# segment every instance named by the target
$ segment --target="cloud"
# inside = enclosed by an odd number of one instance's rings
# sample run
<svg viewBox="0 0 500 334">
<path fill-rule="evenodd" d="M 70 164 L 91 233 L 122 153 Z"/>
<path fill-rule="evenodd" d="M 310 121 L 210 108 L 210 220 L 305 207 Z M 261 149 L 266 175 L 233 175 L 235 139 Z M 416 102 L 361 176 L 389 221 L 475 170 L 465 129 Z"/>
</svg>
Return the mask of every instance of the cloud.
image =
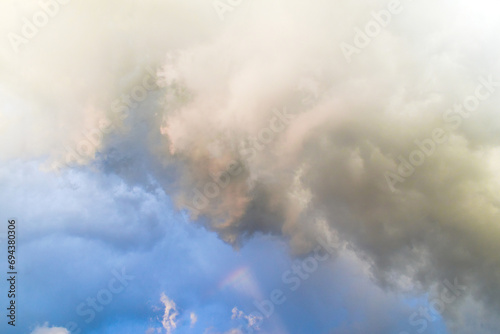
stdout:
<svg viewBox="0 0 500 334">
<path fill-rule="evenodd" d="M 33 334 L 70 334 L 70 332 L 66 329 L 62 327 L 49 327 L 48 323 L 45 323 L 44 325 L 40 327 L 38 326 L 30 333 Z"/>
<path fill-rule="evenodd" d="M 162 324 L 164 329 L 167 334 L 171 334 L 177 327 L 177 322 L 176 318 L 179 314 L 177 307 L 174 301 L 169 299 L 163 292 L 160 299 L 163 304 L 164 304 L 165 308 L 164 314 L 162 320 Z"/>
<path fill-rule="evenodd" d="M 230 330 L 224 333 L 225 334 L 240 334 L 243 332 L 239 329 L 230 329 Z"/>
<path fill-rule="evenodd" d="M 0 201 L 3 212 L 21 212 L 17 217 L 23 232 L 20 236 L 25 254 L 21 270 L 29 274 L 25 280 L 25 298 L 20 296 L 19 305 L 25 305 L 24 314 L 32 321 L 20 323 L 20 330 L 29 333 L 33 330 L 33 324 L 49 320 L 51 324 L 59 324 L 70 329 L 69 322 L 75 322 L 83 332 L 115 333 L 130 330 L 141 333 L 152 327 L 154 332 L 165 333 L 162 323 L 165 306 L 148 313 L 149 306 L 160 300 L 161 290 L 175 303 L 178 315 L 173 321 L 178 325 L 173 333 L 189 331 L 191 324 L 190 314 L 195 313 L 198 319 L 193 330 L 212 327 L 216 334 L 241 325 L 247 328 L 247 319 L 230 319 L 232 307 L 236 305 L 247 317 L 257 310 L 253 300 L 269 299 L 270 292 L 277 288 L 289 291 L 289 284 L 282 283 L 282 273 L 291 269 L 292 263 L 284 240 L 259 235 L 252 239 L 238 252 L 220 241 L 217 236 L 194 224 L 188 224 L 180 214 L 175 214 L 166 197 L 158 195 L 154 201 L 146 190 L 128 186 L 113 175 L 102 175 L 86 170 L 74 170 L 68 173 L 47 174 L 36 168 L 37 163 L 23 164 L 17 162 L 3 165 L 0 171 L 3 186 Z M 370 282 L 365 272 L 355 271 L 359 264 L 342 265 L 341 257 L 334 263 L 326 262 L 305 281 L 301 285 L 299 291 L 288 294 L 286 305 L 276 307 L 276 314 L 263 322 L 262 331 L 270 333 L 279 332 L 300 333 L 311 327 L 316 333 L 331 328 L 333 323 L 356 321 L 363 322 L 363 313 L 372 314 L 372 320 L 365 328 L 402 329 L 397 323 L 407 319 L 405 307 L 394 298 L 389 298 Z M 101 312 L 96 313 L 96 319 L 88 325 L 75 309 L 89 297 L 94 297 L 113 278 L 112 271 L 124 266 L 128 275 L 136 276 L 148 272 L 139 280 L 135 280 Z M 159 225 L 169 233 L 160 233 L 151 227 L 145 228 L 146 218 L 150 212 L 155 212 L 158 219 L 153 226 Z M 108 237 L 128 230 L 125 234 L 140 236 L 139 240 Z M 73 226 L 87 226 L 88 234 L 75 233 L 65 222 Z M 47 282 L 48 274 L 56 264 L 59 274 Z M 19 187 L 20 181 L 31 185 L 27 194 Z M 149 239 L 142 233 L 146 230 L 150 233 L 157 234 L 157 238 Z M 82 218 L 83 207 L 93 209 L 88 216 Z M 308 305 L 307 309 L 297 309 L 295 305 Z M 28 296 L 35 297 L 37 303 L 30 303 Z M 333 314 L 342 316 L 342 321 L 332 318 Z M 131 215 L 130 208 L 142 208 Z M 344 314 L 346 304 L 351 312 Z M 21 209 L 27 207 L 31 208 L 26 213 Z M 60 298 L 51 298 L 59 292 Z M 43 208 L 51 208 L 48 214 Z M 39 289 L 41 281 L 45 289 Z M 143 224 L 135 224 L 136 219 Z"/>
<path fill-rule="evenodd" d="M 247 328 L 251 328 L 255 330 L 260 330 L 260 328 L 258 324 L 262 322 L 264 318 L 260 315 L 250 314 L 248 315 L 243 312 L 236 307 L 235 306 L 232 310 L 232 314 L 231 318 L 232 320 L 237 319 L 242 319 L 246 321 L 246 324 Z"/>
<path fill-rule="evenodd" d="M 0 57 L 7 66 L 2 71 L 0 124 L 2 160 L 40 158 L 64 162 L 72 148 L 78 149 L 103 119 L 113 122 L 114 130 L 101 133 L 80 163 L 117 175 L 138 188 L 116 193 L 121 205 L 136 197 L 148 199 L 158 183 L 196 221 L 236 248 L 258 233 L 279 235 L 289 241 L 295 255 L 305 255 L 315 247 L 318 235 L 338 235 L 368 266 L 379 286 L 397 288 L 407 281 L 423 292 L 445 279 L 459 279 L 486 310 L 500 310 L 499 262 L 500 181 L 500 152 L 498 107 L 500 71 L 498 60 L 497 5 L 490 0 L 470 1 L 402 1 L 402 10 L 372 39 L 366 28 L 387 6 L 387 1 L 375 0 L 364 6 L 352 2 L 273 0 L 235 8 L 222 23 L 211 6 L 200 1 L 145 1 L 140 5 L 112 0 L 103 5 L 97 1 L 67 4 L 39 35 L 24 46 L 22 55 L 15 54 L 5 38 Z M 148 74 L 149 65 L 168 86 L 150 94 L 141 104 L 135 102 L 125 117 L 112 109 L 117 98 L 129 99 L 134 87 Z M 83 233 L 127 249 L 136 242 L 131 230 L 114 228 L 112 233 L 100 224 L 81 225 L 82 220 L 69 227 L 54 227 L 79 235 Z M 1 11 L 4 31 L 20 31 L 21 18 L 39 9 L 36 0 L 19 7 L 14 0 L 2 2 L 15 8 Z M 165 296 L 164 330 L 175 330 L 177 312 L 174 302 Z M 392 187 L 387 182 L 387 173 L 407 169 L 409 161 L 417 161 L 409 175 Z M 364 39 L 366 44 L 348 62 L 340 47 L 341 43 L 359 44 Z M 477 91 L 490 95 L 470 114 L 466 104 Z M 144 232 L 144 240 L 153 241 L 162 232 L 152 211 L 150 232 Z M 445 129 L 448 138 L 444 144 L 428 143 L 436 129 Z M 83 190 L 81 197 L 89 197 L 92 184 Z M 446 310 L 446 317 L 453 318 L 453 310 Z M 119 217 L 110 224 L 121 227 Z M 68 199 L 68 210 L 77 212 Z M 115 204 L 102 198 L 103 206 Z M 134 216 L 133 225 L 142 220 Z M 149 212 L 147 203 L 140 209 Z"/>
<path fill-rule="evenodd" d="M 306 7 L 298 1 L 285 2 L 276 0 L 252 6 L 253 14 L 268 13 L 257 20 L 250 14 L 215 39 L 183 50 L 165 63 L 178 85 L 188 92 L 189 98 L 177 97 L 178 107 L 165 106 L 160 131 L 168 142 L 154 147 L 159 160 L 178 162 L 180 176 L 174 186 L 166 185 L 167 192 L 175 194 L 178 205 L 191 211 L 193 217 L 236 247 L 257 232 L 280 234 L 289 239 L 296 254 L 306 254 L 315 246 L 317 237 L 326 234 L 338 234 L 368 263 L 375 278 L 381 286 L 397 288 L 405 277 L 410 277 L 414 285 L 425 290 L 445 279 L 461 278 L 475 296 L 494 309 L 500 309 L 500 288 L 496 268 L 499 263 L 499 181 L 500 142 L 495 134 L 500 124 L 494 115 L 499 99 L 500 70 L 498 63 L 478 52 L 482 48 L 474 42 L 478 37 L 497 54 L 496 38 L 487 27 L 466 17 L 466 2 L 439 1 L 439 12 L 432 10 L 435 2 L 404 3 L 402 11 L 349 65 L 338 47 L 343 40 L 352 43 L 352 28 L 371 22 L 370 9 L 322 1 Z M 416 170 L 393 190 L 387 181 L 388 172 L 396 173 L 410 159 Z M 305 77 L 311 77 L 321 90 L 309 104 L 303 102 L 308 93 L 296 89 Z M 489 96 L 469 113 L 471 98 L 479 91 Z M 436 130 L 446 133 L 445 144 L 429 143 Z M 476 5 L 490 22 L 491 1 Z M 387 2 L 374 1 L 373 10 L 383 10 Z M 424 16 L 429 21 L 425 28 L 419 22 Z"/>
<path fill-rule="evenodd" d="M 149 86 L 154 80 L 150 79 L 168 51 L 213 30 L 212 9 L 209 4 L 201 6 L 194 1 L 187 3 L 164 2 L 149 0 L 146 5 L 126 4 L 113 0 L 103 5 L 97 1 L 81 3 L 70 2 L 60 5 L 56 15 L 40 28 L 33 25 L 36 34 L 16 50 L 6 38 L 1 41 L 0 59 L 5 65 L 1 71 L 2 80 L 1 87 L 2 112 L 0 118 L 3 135 L 11 138 L 13 145 L 0 144 L 3 159 L 14 158 L 50 157 L 51 161 L 65 161 L 71 150 L 82 151 L 81 162 L 91 161 L 102 146 L 100 135 L 108 133 L 111 128 L 101 122 L 110 121 L 113 129 L 123 129 L 124 112 L 122 98 L 131 101 L 131 110 L 138 105 L 132 96 L 134 87 L 148 77 Z M 7 33 L 19 34 L 28 29 L 23 18 L 30 21 L 38 12 L 43 14 L 42 3 L 57 5 L 57 1 L 40 2 L 36 0 L 29 0 L 21 5 L 12 0 L 8 0 L 1 3 L 0 28 Z M 188 17 L 195 13 L 200 14 L 196 23 L 189 23 L 180 17 Z M 97 8 L 101 8 L 103 15 L 113 17 L 110 21 L 95 13 Z M 25 136 L 16 130 L 22 128 L 31 135 Z M 46 86 L 46 79 L 51 78 L 51 89 Z M 61 48 L 61 41 L 66 41 L 66 46 Z M 107 129 L 101 134 L 95 130 Z M 178 35 L 179 28 L 185 33 Z"/>
<path fill-rule="evenodd" d="M 264 319 L 263 317 L 259 315 L 251 314 L 248 315 L 244 312 L 240 310 L 235 306 L 231 311 L 231 318 L 232 320 L 237 319 L 243 319 L 247 322 L 247 326 L 248 328 L 252 328 L 255 330 L 260 330 L 259 326 L 258 324 L 262 322 Z"/>
<path fill-rule="evenodd" d="M 191 312 L 190 315 L 190 324 L 192 328 L 196 323 L 198 320 L 198 319 L 197 315 L 193 312 Z"/>
</svg>

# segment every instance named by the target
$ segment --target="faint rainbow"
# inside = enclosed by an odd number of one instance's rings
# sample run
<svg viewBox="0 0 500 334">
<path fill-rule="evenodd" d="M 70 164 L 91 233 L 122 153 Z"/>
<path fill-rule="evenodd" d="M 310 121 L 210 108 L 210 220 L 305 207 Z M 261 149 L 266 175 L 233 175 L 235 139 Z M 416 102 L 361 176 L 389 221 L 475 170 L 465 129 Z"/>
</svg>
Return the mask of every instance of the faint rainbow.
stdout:
<svg viewBox="0 0 500 334">
<path fill-rule="evenodd" d="M 250 275 L 250 270 L 248 266 L 243 266 L 234 270 L 218 283 L 217 288 L 218 291 L 222 290 L 228 287 L 234 286 L 239 283 L 240 283 L 246 279 L 248 279 Z"/>
</svg>

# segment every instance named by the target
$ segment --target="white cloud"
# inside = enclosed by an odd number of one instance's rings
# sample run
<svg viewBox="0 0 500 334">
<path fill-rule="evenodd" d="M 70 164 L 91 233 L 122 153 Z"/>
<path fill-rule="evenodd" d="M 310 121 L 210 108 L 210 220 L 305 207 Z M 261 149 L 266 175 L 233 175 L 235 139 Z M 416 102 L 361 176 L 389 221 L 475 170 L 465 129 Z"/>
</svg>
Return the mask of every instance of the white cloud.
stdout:
<svg viewBox="0 0 500 334">
<path fill-rule="evenodd" d="M 198 319 L 197 315 L 193 312 L 191 312 L 190 315 L 190 323 L 192 328 L 196 323 L 198 320 Z"/>
<path fill-rule="evenodd" d="M 37 326 L 34 331 L 31 332 L 31 334 L 70 334 L 70 332 L 66 329 L 62 327 L 49 327 L 48 323 L 45 323 L 42 327 Z"/>
<path fill-rule="evenodd" d="M 177 307 L 174 301 L 169 299 L 163 292 L 160 299 L 163 304 L 164 304 L 165 308 L 164 314 L 162 319 L 162 323 L 163 327 L 165 330 L 166 334 L 171 334 L 177 327 L 177 323 L 176 318 L 179 314 Z"/>
<path fill-rule="evenodd" d="M 250 328 L 254 330 L 260 330 L 260 324 L 264 319 L 261 315 L 251 314 L 248 315 L 243 312 L 236 307 L 235 306 L 232 310 L 232 314 L 231 319 L 233 320 L 237 319 L 241 319 L 245 320 L 247 328 Z"/>
</svg>

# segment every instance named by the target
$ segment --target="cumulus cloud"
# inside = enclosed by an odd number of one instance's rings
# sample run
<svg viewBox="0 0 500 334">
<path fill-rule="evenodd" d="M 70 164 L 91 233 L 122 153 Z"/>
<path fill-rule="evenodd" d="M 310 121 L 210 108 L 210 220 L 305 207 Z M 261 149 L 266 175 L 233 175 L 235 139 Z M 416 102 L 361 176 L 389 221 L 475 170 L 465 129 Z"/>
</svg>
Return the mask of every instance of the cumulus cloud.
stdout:
<svg viewBox="0 0 500 334">
<path fill-rule="evenodd" d="M 400 12 L 392 18 L 392 22 L 348 63 L 339 46 L 342 42 L 356 43 L 355 27 L 363 28 L 372 19 L 371 10 L 381 11 L 388 5 L 383 1 L 374 1 L 367 7 L 320 1 L 314 5 L 276 0 L 253 6 L 253 11 L 212 41 L 183 50 L 165 64 L 191 97 L 173 109 L 166 106 L 160 131 L 169 141 L 157 153 L 160 157 L 180 161 L 182 176 L 174 188 L 179 206 L 188 209 L 226 242 L 239 246 L 246 237 L 256 232 L 281 234 L 289 238 L 296 254 L 305 254 L 313 248 L 319 235 L 337 233 L 369 263 L 376 280 L 384 286 L 399 286 L 403 278 L 410 276 L 415 286 L 426 289 L 445 279 L 458 278 L 468 285 L 475 296 L 496 309 L 500 309 L 500 290 L 498 284 L 500 199 L 499 164 L 498 118 L 494 117 L 499 98 L 499 62 L 479 51 L 486 45 L 496 55 L 498 38 L 490 28 L 497 25 L 488 13 L 495 5 L 488 1 L 478 2 L 474 16 L 469 15 L 467 2 L 438 1 L 439 12 L 434 10 L 435 2 L 402 3 Z M 299 85 L 305 77 L 312 77 L 313 85 Z M 409 162 L 414 165 L 408 175 L 402 172 Z M 397 182 L 390 178 L 396 174 L 400 176 Z"/>
<path fill-rule="evenodd" d="M 3 46 L 0 59 L 12 66 L 2 72 L 2 123 L 11 125 L 0 142 L 3 158 L 48 157 L 65 161 L 55 148 L 76 147 L 102 119 L 112 121 L 114 130 L 102 132 L 80 163 L 94 163 L 133 182 L 146 184 L 151 176 L 173 196 L 179 208 L 191 211 L 191 217 L 237 248 L 255 232 L 278 234 L 289 240 L 295 254 L 304 255 L 315 247 L 318 235 L 337 235 L 370 265 L 371 272 L 381 286 L 399 287 L 408 278 L 416 288 L 428 289 L 442 280 L 458 278 L 487 309 L 500 310 L 499 264 L 500 168 L 499 120 L 496 115 L 499 98 L 498 26 L 496 2 L 486 1 L 401 1 L 401 8 L 378 34 L 361 33 L 389 3 L 377 0 L 364 4 L 322 0 L 314 2 L 271 0 L 233 9 L 225 21 L 220 21 L 210 4 L 203 6 L 200 1 L 147 1 L 138 5 L 116 1 L 67 4 L 45 29 L 52 34 L 41 34 L 25 46 L 22 57 L 13 53 L 10 45 Z M 129 99 L 134 86 L 143 79 L 148 65 L 168 88 L 146 98 L 147 107 L 131 107 L 126 117 L 114 110 L 116 98 Z M 162 294 L 165 311 L 163 326 L 169 333 L 175 329 L 177 312 L 175 303 Z M 8 18 L 1 23 L 10 31 L 18 31 L 20 22 Z M 471 99 L 479 93 L 486 97 L 469 113 Z M 343 42 L 356 47 L 357 51 L 346 59 Z M 23 11 L 31 14 L 37 7 L 34 0 Z M 65 52 L 53 52 L 65 40 Z M 104 20 L 96 13 L 106 13 L 112 18 Z M 446 136 L 441 144 L 434 138 Z M 197 21 L 180 19 L 195 16 Z"/>
</svg>

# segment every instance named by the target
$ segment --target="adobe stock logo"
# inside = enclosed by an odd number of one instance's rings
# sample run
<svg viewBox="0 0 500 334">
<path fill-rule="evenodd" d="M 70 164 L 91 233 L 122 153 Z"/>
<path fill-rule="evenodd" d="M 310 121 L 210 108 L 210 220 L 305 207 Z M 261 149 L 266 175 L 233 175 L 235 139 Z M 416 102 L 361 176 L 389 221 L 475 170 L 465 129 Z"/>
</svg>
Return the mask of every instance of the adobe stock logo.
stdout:
<svg viewBox="0 0 500 334">
<path fill-rule="evenodd" d="M 243 0 L 227 0 L 225 1 L 217 0 L 212 3 L 212 4 L 219 17 L 220 20 L 223 21 L 225 20 L 225 16 L 227 12 L 231 12 L 242 4 Z"/>
<path fill-rule="evenodd" d="M 417 148 L 412 151 L 405 157 L 400 154 L 397 158 L 398 165 L 395 171 L 386 171 L 384 175 L 387 183 L 392 192 L 397 192 L 396 185 L 404 182 L 415 173 L 417 168 L 421 166 L 429 159 L 433 156 L 440 146 L 448 142 L 454 130 L 457 130 L 462 124 L 464 120 L 476 115 L 482 103 L 491 97 L 497 90 L 500 85 L 500 81 L 494 81 L 493 76 L 489 74 L 488 78 L 482 77 L 479 78 L 479 84 L 474 91 L 463 99 L 460 103 L 456 103 L 453 107 L 446 110 L 442 116 L 444 123 L 442 127 L 434 128 L 428 137 L 422 140 L 415 139 L 414 142 Z"/>
<path fill-rule="evenodd" d="M 467 290 L 467 287 L 458 283 L 458 279 L 456 277 L 453 283 L 446 279 L 443 283 L 443 288 L 438 296 L 429 302 L 429 308 L 425 307 L 419 307 L 418 312 L 414 312 L 409 316 L 408 321 L 411 326 L 415 327 L 415 333 L 423 333 L 427 330 L 429 323 L 437 321 L 449 305 L 453 303 L 463 296 Z M 411 334 L 406 331 L 402 331 L 398 334 Z"/>
<path fill-rule="evenodd" d="M 115 269 L 111 272 L 113 276 L 108 282 L 106 288 L 100 289 L 94 296 L 86 298 L 84 302 L 80 303 L 76 308 L 76 314 L 82 317 L 85 317 L 84 321 L 88 324 L 96 318 L 96 314 L 103 311 L 106 306 L 112 303 L 114 296 L 123 292 L 128 287 L 129 283 L 135 279 L 135 276 L 128 275 L 125 271 L 125 268 L 121 268 L 121 272 Z M 74 322 L 70 322 L 65 327 L 73 334 L 82 334 L 82 329 Z"/>
<path fill-rule="evenodd" d="M 317 239 L 318 245 L 309 256 L 301 260 L 296 261 L 291 265 L 290 269 L 284 271 L 281 276 L 281 280 L 283 284 L 287 289 L 283 288 L 277 288 L 272 290 L 269 294 L 269 299 L 257 300 L 253 302 L 256 310 L 250 313 L 247 317 L 249 321 L 247 327 L 241 326 L 238 328 L 242 334 L 252 334 L 259 330 L 266 318 L 267 320 L 274 315 L 278 307 L 287 301 L 287 295 L 298 290 L 303 282 L 307 281 L 320 267 L 324 263 L 336 257 L 338 253 L 338 240 L 329 240 L 318 237 Z"/>
<path fill-rule="evenodd" d="M 33 14 L 30 19 L 23 17 L 22 20 L 23 24 L 21 28 L 21 34 L 10 32 L 6 35 L 15 53 L 19 53 L 21 45 L 26 45 L 31 40 L 38 35 L 39 31 L 49 23 L 50 19 L 56 16 L 60 10 L 60 5 L 67 5 L 71 0 L 40 0 L 39 5 L 40 9 Z"/>
<path fill-rule="evenodd" d="M 372 19 L 365 24 L 364 29 L 360 29 L 358 26 L 354 27 L 355 36 L 354 34 L 352 45 L 343 41 L 340 45 L 340 48 L 347 62 L 351 64 L 353 55 L 361 53 L 361 50 L 369 46 L 373 39 L 374 39 L 381 33 L 383 29 L 388 27 L 392 20 L 393 16 L 400 14 L 404 10 L 400 0 L 392 0 L 387 4 L 387 8 L 379 11 L 372 11 L 371 14 Z"/>
</svg>

